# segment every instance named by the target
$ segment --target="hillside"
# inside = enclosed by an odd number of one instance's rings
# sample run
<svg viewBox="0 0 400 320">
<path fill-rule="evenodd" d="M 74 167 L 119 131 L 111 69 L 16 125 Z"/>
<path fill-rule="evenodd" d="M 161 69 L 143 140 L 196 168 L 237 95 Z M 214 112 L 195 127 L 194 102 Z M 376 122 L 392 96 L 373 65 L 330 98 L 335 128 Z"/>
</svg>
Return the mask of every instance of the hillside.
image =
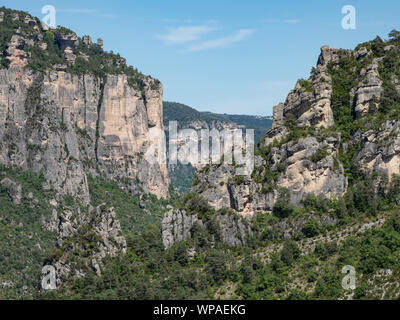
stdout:
<svg viewBox="0 0 400 320">
<path fill-rule="evenodd" d="M 264 137 L 267 131 L 272 125 L 272 121 L 271 117 L 263 116 L 240 115 L 220 114 L 209 112 L 200 112 L 186 105 L 178 103 L 163 101 L 164 111 L 164 127 L 167 128 L 169 121 L 178 121 L 179 128 L 196 128 L 200 125 L 202 128 L 211 127 L 209 128 L 215 127 L 220 130 L 224 128 L 224 124 L 226 126 L 235 124 L 239 128 L 255 129 L 255 141 L 257 142 Z"/>
<path fill-rule="evenodd" d="M 232 299 L 245 300 L 400 299 L 400 32 L 393 30 L 386 41 L 378 37 L 351 50 L 323 47 L 309 78 L 299 80 L 284 102 L 275 107 L 272 127 L 267 118 L 203 113 L 177 103 L 163 103 L 161 82 L 127 65 L 124 58 L 102 49 L 102 40 L 94 44 L 88 36 L 80 37 L 74 32 L 63 27 L 45 30 L 39 20 L 27 13 L 1 7 L 0 15 L 0 299 Z M 237 174 L 240 164 L 236 161 L 207 165 L 197 170 L 190 189 L 182 195 L 171 189 L 169 173 L 174 169 L 161 162 L 148 162 L 144 154 L 153 143 L 166 147 L 161 135 L 149 140 L 150 133 L 167 131 L 163 124 L 171 120 L 180 120 L 180 127 L 230 129 L 246 126 L 267 130 L 256 146 L 253 173 L 245 176 Z M 46 275 L 42 267 L 54 267 L 56 290 L 43 290 L 42 283 Z M 181 173 L 186 187 L 190 182 L 194 169 L 186 166 Z M 171 177 L 174 185 L 180 179 Z M 354 288 L 347 286 L 351 278 Z"/>
<path fill-rule="evenodd" d="M 256 143 L 263 138 L 268 130 L 272 125 L 273 121 L 272 117 L 266 116 L 239 115 L 223 114 L 219 114 L 207 112 L 203 112 L 203 113 L 222 120 L 230 121 L 235 123 L 239 126 L 250 129 L 254 129 L 255 139 L 254 139 Z"/>
<path fill-rule="evenodd" d="M 128 243 L 132 254 L 119 257 L 109 263 L 107 275 L 87 277 L 76 288 L 63 293 L 79 298 L 111 296 L 154 299 L 274 299 L 305 300 L 328 299 L 398 299 L 400 295 L 400 230 L 398 210 L 399 180 L 395 169 L 386 171 L 387 176 L 373 169 L 384 164 L 389 168 L 397 155 L 395 147 L 398 131 L 392 131 L 399 119 L 396 81 L 392 81 L 398 72 L 400 60 L 399 39 L 383 42 L 379 38 L 359 46 L 354 50 L 337 50 L 323 47 L 315 70 L 309 80 L 300 80 L 285 102 L 275 108 L 273 126 L 259 144 L 256 161 L 258 165 L 251 177 L 235 176 L 235 167 L 224 164 L 209 166 L 199 171 L 191 191 L 185 194 L 174 207 L 168 207 L 161 226 L 145 232 Z M 355 268 L 355 291 L 342 286 L 347 266 Z M 370 161 L 379 149 L 382 157 L 375 161 L 377 167 L 363 165 L 367 149 Z M 369 108 L 371 99 L 377 104 L 364 114 L 355 112 L 361 101 Z M 135 263 L 135 272 L 128 271 L 131 263 Z M 120 283 L 124 283 L 122 292 L 111 288 L 120 288 Z M 124 280 L 112 275 L 117 271 Z M 379 77 L 376 72 L 375 63 L 378 63 Z M 376 95 L 365 95 L 372 90 Z M 389 80 L 378 81 L 377 77 Z M 391 107 L 385 108 L 387 102 Z"/>
</svg>

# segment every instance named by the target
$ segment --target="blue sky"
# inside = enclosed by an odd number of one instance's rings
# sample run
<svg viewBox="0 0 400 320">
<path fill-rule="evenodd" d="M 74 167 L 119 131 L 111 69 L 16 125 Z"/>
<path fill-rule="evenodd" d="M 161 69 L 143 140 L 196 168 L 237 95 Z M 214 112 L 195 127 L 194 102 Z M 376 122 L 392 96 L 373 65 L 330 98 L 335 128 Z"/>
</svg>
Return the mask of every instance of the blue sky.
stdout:
<svg viewBox="0 0 400 320">
<path fill-rule="evenodd" d="M 63 25 L 77 32 L 80 36 L 87 34 L 94 38 L 103 37 L 105 49 L 119 53 L 142 72 L 159 78 L 164 86 L 164 100 L 185 103 L 199 110 L 225 113 L 271 115 L 273 106 L 285 99 L 287 94 L 294 86 L 298 78 L 308 78 L 311 67 L 315 65 L 321 46 L 326 44 L 336 48 L 354 48 L 358 43 L 373 39 L 377 35 L 384 38 L 392 28 L 400 29 L 400 1 L 396 0 L 301 1 L 237 0 L 159 0 L 99 1 L 1 0 L 0 5 L 25 11 L 42 18 L 41 9 L 44 5 L 53 5 L 57 11 L 57 25 Z M 356 30 L 345 30 L 340 26 L 343 15 L 340 11 L 344 5 L 353 5 L 356 10 Z"/>
</svg>

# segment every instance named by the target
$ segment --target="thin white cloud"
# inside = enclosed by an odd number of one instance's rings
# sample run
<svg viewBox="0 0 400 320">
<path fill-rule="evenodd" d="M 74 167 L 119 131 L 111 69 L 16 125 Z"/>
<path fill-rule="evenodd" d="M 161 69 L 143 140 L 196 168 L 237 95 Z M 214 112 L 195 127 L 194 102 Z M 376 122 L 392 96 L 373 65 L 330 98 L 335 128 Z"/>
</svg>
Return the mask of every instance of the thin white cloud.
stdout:
<svg viewBox="0 0 400 320">
<path fill-rule="evenodd" d="M 283 20 L 284 23 L 295 24 L 297 24 L 301 22 L 301 20 L 297 19 L 286 19 L 288 20 Z"/>
<path fill-rule="evenodd" d="M 233 34 L 229 36 L 224 37 L 217 39 L 204 41 L 194 45 L 191 46 L 186 50 L 191 52 L 196 51 L 200 51 L 208 49 L 221 47 L 225 47 L 229 45 L 243 40 L 247 38 L 252 34 L 254 33 L 254 29 L 240 29 Z"/>
<path fill-rule="evenodd" d="M 98 11 L 98 10 L 93 9 L 77 8 L 72 8 L 68 9 L 57 9 L 57 12 L 71 13 L 74 14 L 81 14 L 90 15 L 96 17 L 105 18 L 114 19 L 118 17 L 118 15 L 114 14 L 103 13 Z"/>
<path fill-rule="evenodd" d="M 299 19 L 264 19 L 260 21 L 261 23 L 278 24 L 297 24 L 301 22 L 301 20 Z"/>
<path fill-rule="evenodd" d="M 203 36 L 217 29 L 216 27 L 211 25 L 201 25 L 197 26 L 183 26 L 175 28 L 170 28 L 168 34 L 158 35 L 156 36 L 166 44 L 170 45 L 171 44 L 181 44 L 189 42 L 199 40 Z"/>
</svg>

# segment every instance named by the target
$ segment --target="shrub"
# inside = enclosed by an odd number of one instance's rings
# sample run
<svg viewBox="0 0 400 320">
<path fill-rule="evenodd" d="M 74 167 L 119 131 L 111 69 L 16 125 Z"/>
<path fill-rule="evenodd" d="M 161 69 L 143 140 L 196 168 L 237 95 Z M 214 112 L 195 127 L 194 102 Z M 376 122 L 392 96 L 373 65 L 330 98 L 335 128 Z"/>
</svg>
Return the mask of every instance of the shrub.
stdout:
<svg viewBox="0 0 400 320">
<path fill-rule="evenodd" d="M 310 160 L 315 163 L 317 163 L 328 156 L 329 154 L 326 148 L 323 148 L 318 150 L 311 156 Z"/>
<path fill-rule="evenodd" d="M 293 241 L 288 241 L 284 243 L 284 244 L 280 254 L 281 254 L 281 259 L 287 266 L 291 266 L 295 260 L 297 260 L 300 256 L 301 252 L 297 245 L 297 243 Z"/>
<path fill-rule="evenodd" d="M 313 237 L 318 235 L 321 231 L 321 226 L 319 222 L 313 218 L 310 218 L 304 225 L 302 229 L 302 233 L 307 237 Z"/>
<path fill-rule="evenodd" d="M 197 214 L 200 219 L 205 220 L 209 220 L 211 217 L 215 212 L 209 205 L 207 201 L 201 196 L 198 194 L 194 192 L 189 192 L 184 195 L 184 197 L 182 203 L 183 207 L 187 210 L 189 214 Z"/>
<path fill-rule="evenodd" d="M 289 190 L 285 188 L 281 188 L 279 191 L 279 195 L 277 200 L 273 208 L 273 214 L 278 217 L 282 218 L 286 218 L 290 216 L 294 211 L 294 207 L 290 202 L 290 192 Z"/>
</svg>

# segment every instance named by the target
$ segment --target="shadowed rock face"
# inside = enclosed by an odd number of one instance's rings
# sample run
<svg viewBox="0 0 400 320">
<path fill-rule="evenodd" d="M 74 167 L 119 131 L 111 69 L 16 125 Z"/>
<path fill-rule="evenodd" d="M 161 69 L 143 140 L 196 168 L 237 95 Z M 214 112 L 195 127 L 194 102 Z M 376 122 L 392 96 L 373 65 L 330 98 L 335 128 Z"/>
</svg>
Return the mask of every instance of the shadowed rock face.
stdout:
<svg viewBox="0 0 400 320">
<path fill-rule="evenodd" d="M 147 136 L 152 127 L 163 131 L 162 118 L 162 86 L 153 91 L 146 83 L 143 90 L 146 104 L 141 93 L 129 87 L 125 75 L 107 76 L 105 81 L 90 75 L 80 77 L 61 71 L 50 71 L 42 73 L 35 73 L 24 67 L 25 63 L 21 62 L 0 70 L 0 134 L 1 138 L 0 163 L 38 172 L 43 171 L 49 181 L 61 195 L 68 194 L 80 199 L 85 203 L 89 203 L 89 195 L 87 183 L 87 174 L 97 175 L 102 174 L 108 178 L 117 180 L 124 179 L 129 188 L 136 189 L 140 184 L 146 192 L 150 192 L 160 197 L 166 197 L 169 183 L 166 166 L 158 163 L 150 165 L 143 157 L 146 147 L 154 141 L 149 141 Z M 159 144 L 165 143 L 159 135 Z"/>
</svg>

